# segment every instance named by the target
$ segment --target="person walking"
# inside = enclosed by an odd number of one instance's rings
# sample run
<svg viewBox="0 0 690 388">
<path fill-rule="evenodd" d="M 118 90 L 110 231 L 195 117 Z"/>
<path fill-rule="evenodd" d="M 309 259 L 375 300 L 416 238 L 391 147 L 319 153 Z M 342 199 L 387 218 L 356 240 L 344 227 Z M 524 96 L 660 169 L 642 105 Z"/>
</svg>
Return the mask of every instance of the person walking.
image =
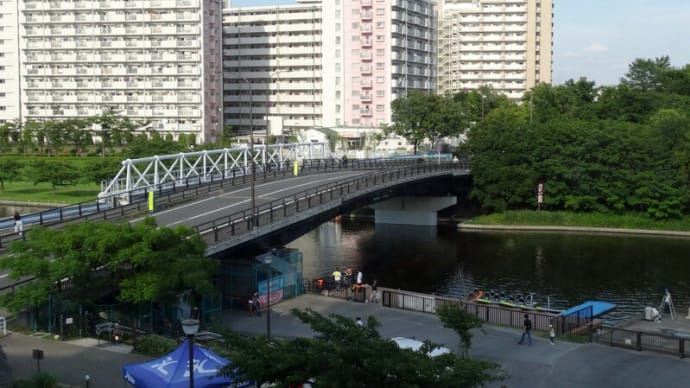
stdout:
<svg viewBox="0 0 690 388">
<path fill-rule="evenodd" d="M 551 323 L 549 326 L 549 337 L 551 345 L 555 345 L 555 329 Z"/>
<path fill-rule="evenodd" d="M 371 286 L 371 292 L 370 303 L 378 303 L 377 285 L 377 281 L 375 278 Z"/>
<path fill-rule="evenodd" d="M 23 235 L 23 223 L 22 218 L 18 211 L 15 211 L 14 216 L 15 225 L 14 228 L 14 232 L 21 236 Z"/>
<path fill-rule="evenodd" d="M 531 346 L 532 342 L 531 334 L 532 324 L 528 314 L 523 315 L 525 318 L 523 322 L 524 332 L 523 330 L 522 336 L 518 344 L 523 344 L 524 340 L 526 336 L 528 340 L 528 346 Z"/>
</svg>

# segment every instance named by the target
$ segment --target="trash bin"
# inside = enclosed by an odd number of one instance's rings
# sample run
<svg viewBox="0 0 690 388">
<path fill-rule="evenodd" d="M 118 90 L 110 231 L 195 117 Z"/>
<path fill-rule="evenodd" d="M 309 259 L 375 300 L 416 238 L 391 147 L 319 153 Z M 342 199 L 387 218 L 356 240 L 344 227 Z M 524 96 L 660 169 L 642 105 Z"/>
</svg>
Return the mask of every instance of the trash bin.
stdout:
<svg viewBox="0 0 690 388">
<path fill-rule="evenodd" d="M 366 293 L 365 288 L 362 284 L 358 284 L 354 286 L 354 291 L 353 300 L 356 302 L 360 302 L 364 303 L 366 300 Z"/>
</svg>

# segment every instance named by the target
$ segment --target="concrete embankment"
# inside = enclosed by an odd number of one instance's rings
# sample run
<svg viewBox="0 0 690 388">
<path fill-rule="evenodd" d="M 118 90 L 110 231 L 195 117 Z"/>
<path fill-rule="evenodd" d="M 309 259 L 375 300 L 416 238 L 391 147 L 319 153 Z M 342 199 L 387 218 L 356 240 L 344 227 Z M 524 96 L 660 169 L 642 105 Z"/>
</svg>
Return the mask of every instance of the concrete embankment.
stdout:
<svg viewBox="0 0 690 388">
<path fill-rule="evenodd" d="M 492 225 L 465 223 L 461 223 L 457 225 L 458 230 L 467 231 L 499 231 L 557 233 L 562 232 L 586 234 L 621 235 L 655 236 L 653 237 L 669 237 L 690 238 L 690 232 L 659 230 L 630 229 L 616 228 L 584 227 L 552 226 L 524 225 Z"/>
</svg>

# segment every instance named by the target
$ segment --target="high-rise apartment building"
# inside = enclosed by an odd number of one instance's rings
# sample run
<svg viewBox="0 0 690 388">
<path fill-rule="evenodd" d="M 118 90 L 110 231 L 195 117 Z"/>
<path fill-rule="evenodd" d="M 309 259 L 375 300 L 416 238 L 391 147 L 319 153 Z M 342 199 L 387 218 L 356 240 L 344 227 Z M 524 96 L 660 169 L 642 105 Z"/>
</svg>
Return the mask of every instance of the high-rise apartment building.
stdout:
<svg viewBox="0 0 690 388">
<path fill-rule="evenodd" d="M 413 89 L 435 93 L 435 66 L 433 2 L 429 0 L 359 0 L 344 2 L 343 17 L 344 32 L 343 36 L 344 116 L 344 125 L 355 127 L 376 128 L 385 123 L 390 123 L 391 111 L 391 101 Z"/>
<path fill-rule="evenodd" d="M 336 9 L 322 7 L 320 1 L 303 1 L 296 5 L 268 7 L 225 8 L 223 12 L 223 63 L 224 85 L 224 112 L 226 125 L 231 125 L 236 132 L 246 133 L 251 129 L 262 132 L 271 124 L 271 130 L 274 134 L 293 133 L 309 128 L 335 125 L 335 106 L 340 81 L 335 66 L 335 58 L 339 51 L 335 43 L 340 23 L 335 19 Z"/>
<path fill-rule="evenodd" d="M 295 133 L 299 130 L 316 127 L 376 128 L 390 121 L 392 100 L 412 89 L 434 92 L 435 87 L 434 22 L 432 0 L 299 0 L 295 6 L 225 8 L 224 13 L 224 32 L 225 122 L 244 134 L 251 128 L 261 131 L 270 126 L 274 134 L 281 133 L 274 128 L 282 126 L 284 132 Z"/>
<path fill-rule="evenodd" d="M 438 8 L 438 93 L 451 93 L 488 86 L 512 99 L 519 99 L 525 91 L 542 82 L 550 83 L 552 75 L 552 36 L 553 0 L 439 0 Z"/>
<path fill-rule="evenodd" d="M 198 142 L 214 141 L 222 126 L 221 103 L 221 66 L 222 3 L 216 0 L 18 0 L 19 52 L 18 76 L 21 80 L 21 103 L 19 116 L 20 120 L 81 118 L 111 112 L 149 123 L 151 129 L 175 137 L 181 134 L 194 134 Z"/>
<path fill-rule="evenodd" d="M 18 28 L 17 0 L 0 0 L 0 125 L 6 122 L 19 118 L 20 114 L 20 90 L 18 65 L 19 65 L 18 41 L 19 37 L 18 32 Z"/>
</svg>

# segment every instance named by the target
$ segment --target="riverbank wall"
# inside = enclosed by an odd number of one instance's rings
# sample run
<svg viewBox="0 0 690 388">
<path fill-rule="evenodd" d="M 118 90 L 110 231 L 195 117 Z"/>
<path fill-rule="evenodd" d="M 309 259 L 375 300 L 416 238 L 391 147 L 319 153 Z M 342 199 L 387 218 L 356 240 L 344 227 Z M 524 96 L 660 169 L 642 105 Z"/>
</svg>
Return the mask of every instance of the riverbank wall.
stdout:
<svg viewBox="0 0 690 388">
<path fill-rule="evenodd" d="M 662 230 L 626 229 L 618 228 L 584 227 L 553 226 L 523 225 L 485 225 L 466 223 L 460 223 L 456 225 L 459 231 L 496 231 L 517 232 L 540 233 L 561 233 L 565 232 L 570 233 L 608 235 L 627 235 L 659 237 L 690 238 L 690 232 L 686 232 Z"/>
</svg>

